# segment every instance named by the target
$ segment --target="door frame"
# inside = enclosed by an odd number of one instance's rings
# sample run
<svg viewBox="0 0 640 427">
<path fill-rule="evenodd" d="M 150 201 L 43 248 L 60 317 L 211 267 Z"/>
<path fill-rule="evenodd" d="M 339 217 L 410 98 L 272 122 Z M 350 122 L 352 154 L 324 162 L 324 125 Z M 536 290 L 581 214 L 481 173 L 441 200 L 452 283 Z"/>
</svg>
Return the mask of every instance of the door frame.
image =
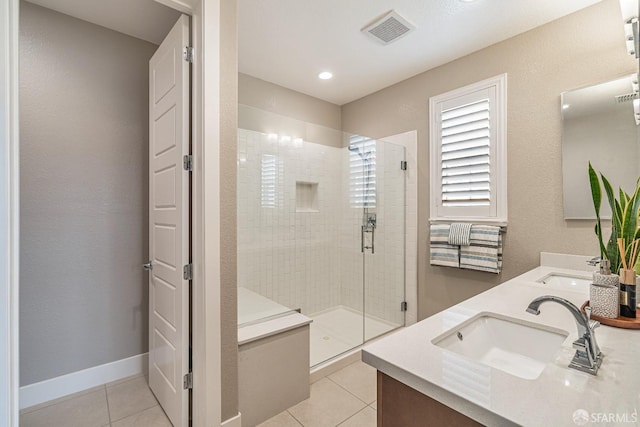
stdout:
<svg viewBox="0 0 640 427">
<path fill-rule="evenodd" d="M 0 318 L 0 386 L 0 425 L 17 426 L 19 421 L 18 397 L 19 393 L 19 324 L 19 302 L 18 298 L 19 286 L 19 139 L 18 98 L 18 46 L 19 0 L 7 0 L 0 7 L 0 99 L 0 165 L 0 253 L 0 313 L 5 313 Z"/>
<path fill-rule="evenodd" d="M 220 235 L 220 149 L 221 135 L 220 118 L 222 98 L 220 89 L 221 73 L 221 0 L 155 0 L 192 17 L 192 42 L 196 53 L 192 67 L 192 152 L 195 161 L 192 182 L 192 260 L 194 267 L 192 318 L 193 365 L 194 379 L 192 398 L 192 418 L 194 426 L 213 426 L 221 424 L 221 406 Z M 6 0 L 0 7 L 0 89 L 0 124 L 7 124 L 0 134 L 0 162 L 3 166 L 0 177 L 0 300 L 7 303 L 7 316 L 0 316 L 0 397 L 0 424 L 18 427 L 19 409 L 19 324 L 19 137 L 18 70 L 19 0 Z"/>
</svg>

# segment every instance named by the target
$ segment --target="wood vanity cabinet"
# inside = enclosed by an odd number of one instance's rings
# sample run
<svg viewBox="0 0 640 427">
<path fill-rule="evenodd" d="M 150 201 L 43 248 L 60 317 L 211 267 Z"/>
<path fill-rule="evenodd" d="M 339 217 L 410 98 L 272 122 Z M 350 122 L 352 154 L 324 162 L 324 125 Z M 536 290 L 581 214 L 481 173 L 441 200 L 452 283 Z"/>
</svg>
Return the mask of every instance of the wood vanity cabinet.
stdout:
<svg viewBox="0 0 640 427">
<path fill-rule="evenodd" d="M 451 426 L 462 427 L 483 425 L 474 420 L 423 394 L 379 371 L 377 371 L 377 427 L 436 427 Z"/>
</svg>

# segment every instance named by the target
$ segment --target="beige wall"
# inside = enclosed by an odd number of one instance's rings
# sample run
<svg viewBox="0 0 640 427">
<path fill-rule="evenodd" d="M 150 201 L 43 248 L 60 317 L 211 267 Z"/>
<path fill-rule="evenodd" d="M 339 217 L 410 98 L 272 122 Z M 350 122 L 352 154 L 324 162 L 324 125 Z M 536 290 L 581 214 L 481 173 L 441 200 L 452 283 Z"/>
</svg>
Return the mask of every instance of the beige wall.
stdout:
<svg viewBox="0 0 640 427">
<path fill-rule="evenodd" d="M 221 266 L 221 377 L 222 397 L 221 401 L 222 421 L 238 415 L 238 358 L 237 335 L 237 246 L 236 230 L 237 216 L 236 188 L 237 130 L 238 126 L 237 113 L 238 96 L 237 45 L 237 2 L 233 0 L 221 1 L 221 71 L 220 80 L 221 114 L 220 121 L 221 131 L 220 160 L 220 192 L 221 210 L 220 214 Z"/>
<path fill-rule="evenodd" d="M 148 258 L 148 61 L 156 49 L 155 45 L 25 2 L 20 3 L 20 156 L 21 180 L 20 363 L 20 383 L 26 385 L 144 353 L 148 351 L 148 274 L 140 267 Z"/>
<path fill-rule="evenodd" d="M 261 110 L 329 128 L 338 130 L 342 129 L 341 122 L 341 110 L 340 106 L 298 92 L 245 74 L 239 74 L 238 102 L 243 105 L 254 107 Z"/>
<path fill-rule="evenodd" d="M 418 129 L 419 195 L 419 268 L 419 318 L 423 318 L 477 294 L 538 265 L 540 251 L 598 255 L 592 222 L 567 222 L 563 220 L 562 197 L 560 92 L 618 77 L 636 71 L 637 61 L 626 53 L 618 0 L 606 0 L 591 7 L 402 82 L 344 106 L 342 110 L 343 130 L 375 137 L 382 137 Z M 504 272 L 499 276 L 484 273 L 428 266 L 428 221 L 429 217 L 428 106 L 429 97 L 505 72 L 508 73 L 508 197 L 509 221 L 504 250 Z"/>
</svg>

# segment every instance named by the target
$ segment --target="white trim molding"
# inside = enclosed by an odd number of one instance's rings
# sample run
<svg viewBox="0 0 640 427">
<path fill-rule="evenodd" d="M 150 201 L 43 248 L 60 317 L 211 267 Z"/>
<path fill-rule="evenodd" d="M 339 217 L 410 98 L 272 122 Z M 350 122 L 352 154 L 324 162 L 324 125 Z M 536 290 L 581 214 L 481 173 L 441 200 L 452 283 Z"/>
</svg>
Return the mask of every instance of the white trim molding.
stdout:
<svg viewBox="0 0 640 427">
<path fill-rule="evenodd" d="M 148 372 L 148 353 L 142 354 L 86 369 L 25 386 L 20 388 L 20 409 L 22 409 L 95 387 L 131 376 Z"/>
<path fill-rule="evenodd" d="M 19 421 L 18 400 L 19 374 L 18 344 L 19 282 L 19 140 L 18 97 L 18 44 L 19 0 L 7 0 L 0 3 L 0 425 L 12 427 L 17 426 Z"/>
<path fill-rule="evenodd" d="M 468 221 L 480 223 L 507 224 L 507 74 L 505 73 L 429 98 L 429 118 L 430 140 L 429 146 L 430 162 L 430 221 Z M 471 154 L 475 156 L 486 155 L 490 158 L 490 195 L 490 205 L 458 205 L 445 206 L 442 200 L 442 137 L 441 133 L 442 121 L 442 112 L 446 109 L 453 109 L 477 102 L 481 99 L 489 103 L 489 117 L 485 120 L 490 121 L 490 133 L 486 138 L 491 140 L 487 146 L 491 153 Z M 478 142 L 480 137 L 473 136 L 473 141 Z M 455 139 L 452 146 L 462 143 Z M 478 191 L 470 187 L 464 191 Z M 467 152 L 465 148 L 457 148 L 462 152 Z"/>
<path fill-rule="evenodd" d="M 187 15 L 193 15 L 195 7 L 199 0 L 185 0 L 187 1 L 179 0 L 154 0 L 156 2 L 180 12 Z"/>
<path fill-rule="evenodd" d="M 240 411 L 237 415 L 223 422 L 222 421 L 221 427 L 242 427 L 241 415 Z"/>
<path fill-rule="evenodd" d="M 196 0 L 192 16 L 192 44 L 195 52 L 192 68 L 192 154 L 194 158 L 192 184 L 192 259 L 194 270 L 192 285 L 192 367 L 193 371 L 192 418 L 194 426 L 220 426 L 222 409 L 221 404 L 221 339 L 220 298 L 221 281 L 220 274 L 220 148 L 221 60 L 221 0 Z"/>
</svg>

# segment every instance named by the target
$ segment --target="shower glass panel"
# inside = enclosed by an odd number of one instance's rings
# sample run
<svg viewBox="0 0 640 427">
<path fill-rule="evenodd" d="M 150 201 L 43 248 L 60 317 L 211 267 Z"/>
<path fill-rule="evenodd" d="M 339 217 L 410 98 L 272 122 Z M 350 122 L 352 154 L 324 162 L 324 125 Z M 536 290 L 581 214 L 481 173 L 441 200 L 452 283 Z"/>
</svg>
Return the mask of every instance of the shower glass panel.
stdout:
<svg viewBox="0 0 640 427">
<path fill-rule="evenodd" d="M 371 199 L 373 192 L 369 192 L 372 206 L 365 208 L 362 225 L 364 238 L 363 252 L 364 278 L 364 340 L 367 341 L 404 325 L 405 321 L 405 313 L 402 308 L 405 297 L 405 172 L 401 166 L 405 160 L 405 147 L 377 140 L 375 144 L 375 160 L 369 167 L 371 175 L 375 175 L 375 199 Z"/>
<path fill-rule="evenodd" d="M 341 132 L 240 105 L 239 120 L 241 126 L 265 131 L 238 129 L 238 322 L 240 326 L 297 310 L 313 319 L 310 334 L 310 365 L 314 366 L 363 344 L 366 340 L 404 324 L 404 313 L 399 310 L 404 296 L 404 178 L 399 163 L 404 159 L 404 147 Z"/>
</svg>

